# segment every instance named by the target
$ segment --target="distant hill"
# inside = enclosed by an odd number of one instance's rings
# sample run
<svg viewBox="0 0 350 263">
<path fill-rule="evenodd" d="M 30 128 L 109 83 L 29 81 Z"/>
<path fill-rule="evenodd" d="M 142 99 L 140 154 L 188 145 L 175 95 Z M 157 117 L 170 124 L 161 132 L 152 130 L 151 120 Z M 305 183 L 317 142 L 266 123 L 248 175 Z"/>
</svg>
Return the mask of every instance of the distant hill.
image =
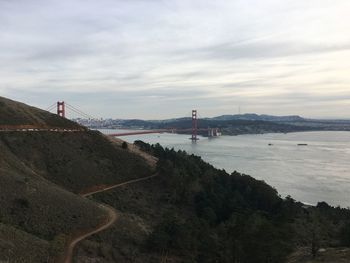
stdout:
<svg viewBox="0 0 350 263">
<path fill-rule="evenodd" d="M 223 115 L 211 118 L 207 118 L 213 120 L 225 120 L 223 121 L 230 120 L 242 120 L 261 121 L 284 122 L 288 122 L 305 121 L 305 119 L 297 115 L 283 116 L 281 116 L 265 115 L 266 114 L 260 115 L 252 113 L 247 113 L 247 114 L 227 115 Z"/>
<path fill-rule="evenodd" d="M 205 129 L 209 127 L 214 128 L 219 128 L 223 135 L 255 134 L 270 133 L 283 133 L 307 131 L 350 131 L 350 120 L 308 119 L 296 115 L 284 116 L 260 115 L 251 113 L 249 114 L 225 115 L 209 118 L 198 118 L 198 128 Z M 115 120 L 111 119 L 105 120 L 89 120 L 77 119 L 76 121 L 90 128 L 113 129 L 117 128 L 134 129 L 179 129 L 178 132 L 189 133 L 192 126 L 192 121 L 190 117 L 183 117 L 181 118 L 177 118 L 162 120 L 143 120 L 135 119 Z M 198 132 L 206 136 L 206 132 L 202 130 L 202 131 Z"/>
<path fill-rule="evenodd" d="M 321 130 L 318 124 L 311 126 L 302 118 L 298 116 L 292 116 L 278 117 L 266 115 L 245 114 L 243 115 L 227 115 L 211 118 L 202 118 L 198 120 L 198 128 L 203 129 L 197 133 L 204 135 L 204 136 L 208 134 L 205 130 L 209 127 L 214 128 L 219 128 L 223 135 L 255 134 L 268 133 L 281 133 L 316 130 Z M 92 128 L 118 128 L 141 129 L 178 129 L 177 132 L 182 133 L 191 133 L 192 121 L 189 117 L 181 118 L 164 120 L 150 121 L 132 119 L 130 120 L 108 120 L 108 122 L 100 121 L 92 123 L 88 121 L 85 122 L 80 120 L 82 124 Z"/>
</svg>

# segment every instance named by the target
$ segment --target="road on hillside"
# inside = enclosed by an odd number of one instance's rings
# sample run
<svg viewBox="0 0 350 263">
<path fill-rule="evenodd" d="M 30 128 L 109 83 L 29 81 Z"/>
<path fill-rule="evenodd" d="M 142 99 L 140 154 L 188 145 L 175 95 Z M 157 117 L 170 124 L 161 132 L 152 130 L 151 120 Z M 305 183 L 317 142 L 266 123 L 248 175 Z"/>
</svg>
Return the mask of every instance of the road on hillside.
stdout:
<svg viewBox="0 0 350 263">
<path fill-rule="evenodd" d="M 72 261 L 74 249 L 79 242 L 87 238 L 108 228 L 115 223 L 118 217 L 117 213 L 112 207 L 102 204 L 97 205 L 108 212 L 108 217 L 107 221 L 93 230 L 87 232 L 76 237 L 70 241 L 66 248 L 63 258 L 62 263 L 71 263 Z M 150 179 L 158 175 L 157 173 L 150 176 L 145 177 L 131 180 L 111 186 L 105 187 L 101 189 L 89 192 L 81 195 L 83 197 L 87 197 L 92 195 L 98 193 L 106 191 L 113 189 L 130 184 L 131 184 Z"/>
</svg>

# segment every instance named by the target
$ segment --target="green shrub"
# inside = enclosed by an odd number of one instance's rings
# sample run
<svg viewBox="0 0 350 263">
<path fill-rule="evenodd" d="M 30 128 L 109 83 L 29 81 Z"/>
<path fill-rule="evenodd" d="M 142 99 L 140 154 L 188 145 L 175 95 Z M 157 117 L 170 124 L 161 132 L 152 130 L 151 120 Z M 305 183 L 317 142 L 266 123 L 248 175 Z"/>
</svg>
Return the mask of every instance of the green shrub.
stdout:
<svg viewBox="0 0 350 263">
<path fill-rule="evenodd" d="M 122 148 L 124 149 L 128 149 L 128 144 L 124 141 L 122 144 Z"/>
<path fill-rule="evenodd" d="M 350 247 L 350 222 L 349 222 L 343 226 L 340 232 L 340 237 L 341 243 L 343 246 Z"/>
<path fill-rule="evenodd" d="M 67 236 L 63 234 L 60 234 L 56 236 L 55 237 L 50 243 L 50 255 L 53 257 L 59 256 L 64 250 L 67 242 Z"/>
</svg>

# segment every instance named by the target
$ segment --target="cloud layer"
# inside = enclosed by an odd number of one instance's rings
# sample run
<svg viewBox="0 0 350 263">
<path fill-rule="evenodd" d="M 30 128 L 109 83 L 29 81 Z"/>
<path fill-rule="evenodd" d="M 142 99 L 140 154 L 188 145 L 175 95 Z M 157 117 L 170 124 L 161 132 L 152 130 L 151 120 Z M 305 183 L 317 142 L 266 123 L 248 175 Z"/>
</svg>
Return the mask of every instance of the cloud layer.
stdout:
<svg viewBox="0 0 350 263">
<path fill-rule="evenodd" d="M 45 108 L 57 100 L 65 100 L 91 114 L 100 117 L 133 118 L 164 118 L 188 115 L 192 108 L 197 108 L 203 116 L 236 113 L 240 105 L 242 111 L 281 115 L 288 114 L 298 114 L 309 117 L 336 117 L 349 118 L 350 98 L 350 32 L 349 1 L 311 0 L 307 1 L 249 0 L 218 1 L 200 0 L 131 0 L 127 1 L 105 0 L 25 0 L 0 0 L 0 94 Z"/>
</svg>

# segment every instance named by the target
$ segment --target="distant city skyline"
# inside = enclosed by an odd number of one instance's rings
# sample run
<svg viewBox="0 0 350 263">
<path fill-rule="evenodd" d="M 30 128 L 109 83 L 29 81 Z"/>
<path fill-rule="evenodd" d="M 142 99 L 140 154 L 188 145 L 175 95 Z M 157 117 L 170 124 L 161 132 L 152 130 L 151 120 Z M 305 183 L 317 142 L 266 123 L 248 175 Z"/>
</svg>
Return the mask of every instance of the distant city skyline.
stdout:
<svg viewBox="0 0 350 263">
<path fill-rule="evenodd" d="M 0 4 L 0 95 L 45 109 L 57 100 L 64 100 L 95 117 L 116 118 L 164 119 L 189 116 L 192 109 L 197 109 L 204 118 L 227 114 L 244 113 L 278 115 L 298 115 L 309 118 L 350 118 L 350 0 L 305 0 L 264 0 L 217 0 L 132 0 L 128 1 L 112 0 L 10 0 L 2 0 Z"/>
</svg>

